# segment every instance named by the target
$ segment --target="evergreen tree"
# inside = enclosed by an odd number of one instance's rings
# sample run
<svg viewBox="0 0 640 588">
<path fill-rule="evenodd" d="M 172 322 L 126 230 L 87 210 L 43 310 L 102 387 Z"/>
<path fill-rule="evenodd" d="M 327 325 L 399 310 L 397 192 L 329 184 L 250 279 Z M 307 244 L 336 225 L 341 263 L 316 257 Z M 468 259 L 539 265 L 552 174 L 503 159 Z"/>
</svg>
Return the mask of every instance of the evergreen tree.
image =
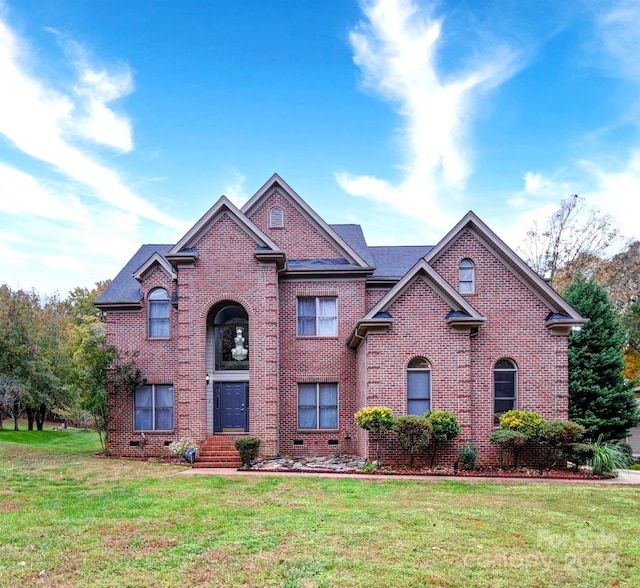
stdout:
<svg viewBox="0 0 640 588">
<path fill-rule="evenodd" d="M 590 319 L 579 332 L 574 333 L 569 343 L 569 417 L 586 428 L 586 437 L 596 440 L 601 433 L 606 440 L 617 440 L 627 436 L 630 427 L 635 426 L 638 420 L 638 408 L 632 391 L 633 383 L 625 381 L 622 372 L 624 368 L 623 351 L 625 336 L 606 291 L 599 283 L 579 275 L 566 289 L 564 296 L 583 317 Z"/>
</svg>

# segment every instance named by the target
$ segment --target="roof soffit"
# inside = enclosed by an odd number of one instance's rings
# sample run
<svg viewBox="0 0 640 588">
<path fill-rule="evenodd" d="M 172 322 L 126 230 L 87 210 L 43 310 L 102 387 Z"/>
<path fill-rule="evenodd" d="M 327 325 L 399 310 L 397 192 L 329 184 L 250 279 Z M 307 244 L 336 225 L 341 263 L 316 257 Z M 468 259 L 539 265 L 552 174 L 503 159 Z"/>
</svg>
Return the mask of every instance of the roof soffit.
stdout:
<svg viewBox="0 0 640 588">
<path fill-rule="evenodd" d="M 301 198 L 276 172 L 241 209 L 242 213 L 248 218 L 264 203 L 274 190 L 279 189 L 281 193 L 305 218 L 311 224 L 351 262 L 364 268 L 370 268 L 368 262 L 364 259 Z"/>
<path fill-rule="evenodd" d="M 531 291 L 540 301 L 551 309 L 566 315 L 571 319 L 580 323 L 584 321 L 577 311 L 556 292 L 536 273 L 473 212 L 469 211 L 425 257 L 426 262 L 430 264 L 436 261 L 461 234 L 467 228 L 479 242 L 495 255 L 511 273 Z"/>
</svg>

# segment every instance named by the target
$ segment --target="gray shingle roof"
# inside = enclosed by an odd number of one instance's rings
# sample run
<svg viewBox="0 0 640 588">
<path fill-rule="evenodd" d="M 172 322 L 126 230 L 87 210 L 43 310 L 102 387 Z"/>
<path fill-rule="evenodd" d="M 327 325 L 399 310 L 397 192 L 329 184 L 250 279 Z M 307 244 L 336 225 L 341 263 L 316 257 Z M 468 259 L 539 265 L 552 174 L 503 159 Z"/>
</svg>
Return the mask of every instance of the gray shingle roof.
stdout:
<svg viewBox="0 0 640 588">
<path fill-rule="evenodd" d="M 368 248 L 374 262 L 375 270 L 372 277 L 377 278 L 389 278 L 398 279 L 405 275 L 408 270 L 415 265 L 418 260 L 426 255 L 432 248 L 432 246 L 373 246 Z"/>
<path fill-rule="evenodd" d="M 133 275 L 154 253 L 158 253 L 163 256 L 171 249 L 172 245 L 160 244 L 149 244 L 147 245 L 142 245 L 134 255 L 103 292 L 96 301 L 97 306 L 102 305 L 120 303 L 139 303 L 142 297 L 141 292 L 140 285 Z"/>
</svg>

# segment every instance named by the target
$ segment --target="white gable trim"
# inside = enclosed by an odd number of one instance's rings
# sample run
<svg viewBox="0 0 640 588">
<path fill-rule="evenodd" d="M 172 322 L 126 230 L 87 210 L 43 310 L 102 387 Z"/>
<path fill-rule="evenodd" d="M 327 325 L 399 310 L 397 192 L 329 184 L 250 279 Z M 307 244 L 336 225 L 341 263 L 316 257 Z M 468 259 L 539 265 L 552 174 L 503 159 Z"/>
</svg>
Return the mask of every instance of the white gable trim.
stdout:
<svg viewBox="0 0 640 588">
<path fill-rule="evenodd" d="M 441 241 L 428 252 L 424 259 L 430 264 L 437 260 L 449 247 L 465 229 L 469 229 L 477 239 L 499 259 L 503 262 L 506 268 L 548 307 L 558 313 L 566 315 L 573 324 L 578 325 L 584 324 L 585 321 L 573 307 L 568 303 L 539 276 L 473 212 L 469 211 L 445 236 Z"/>
<path fill-rule="evenodd" d="M 374 318 L 377 314 L 387 311 L 397 298 L 420 277 L 431 287 L 431 289 L 445 301 L 453 311 L 462 311 L 469 315 L 469 317 L 477 321 L 482 322 L 486 320 L 423 259 L 420 259 L 405 275 L 378 303 L 365 317 L 365 320 Z"/>
<path fill-rule="evenodd" d="M 177 275 L 168 261 L 156 251 L 144 264 L 133 273 L 133 277 L 140 282 L 144 281 L 144 277 L 151 269 L 156 264 L 173 280 L 177 279 Z"/>
<path fill-rule="evenodd" d="M 183 250 L 193 247 L 202 236 L 225 214 L 233 220 L 259 245 L 280 252 L 278 246 L 251 221 L 230 201 L 223 195 L 178 242 L 167 254 L 169 256 L 178 254 Z"/>
<path fill-rule="evenodd" d="M 280 188 L 282 193 L 300 213 L 339 251 L 351 262 L 364 268 L 370 268 L 369 264 L 345 241 L 279 176 L 276 172 L 240 210 L 249 218 L 255 212 L 275 189 Z"/>
</svg>

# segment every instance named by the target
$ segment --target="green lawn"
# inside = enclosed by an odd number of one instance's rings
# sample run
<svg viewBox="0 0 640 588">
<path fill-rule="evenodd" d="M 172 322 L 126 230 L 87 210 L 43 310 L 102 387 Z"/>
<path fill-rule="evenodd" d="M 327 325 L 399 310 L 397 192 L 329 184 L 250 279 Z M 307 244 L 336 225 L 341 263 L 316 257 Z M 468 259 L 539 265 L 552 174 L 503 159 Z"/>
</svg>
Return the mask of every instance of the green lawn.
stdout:
<svg viewBox="0 0 640 588">
<path fill-rule="evenodd" d="M 279 587 L 560 586 L 640 586 L 640 525 L 638 488 L 515 483 L 507 484 L 425 481 L 338 479 L 278 476 L 232 477 L 178 475 L 185 469 L 168 465 L 92 458 L 100 446 L 94 433 L 82 431 L 0 432 L 0 586 L 275 586 Z"/>
</svg>

